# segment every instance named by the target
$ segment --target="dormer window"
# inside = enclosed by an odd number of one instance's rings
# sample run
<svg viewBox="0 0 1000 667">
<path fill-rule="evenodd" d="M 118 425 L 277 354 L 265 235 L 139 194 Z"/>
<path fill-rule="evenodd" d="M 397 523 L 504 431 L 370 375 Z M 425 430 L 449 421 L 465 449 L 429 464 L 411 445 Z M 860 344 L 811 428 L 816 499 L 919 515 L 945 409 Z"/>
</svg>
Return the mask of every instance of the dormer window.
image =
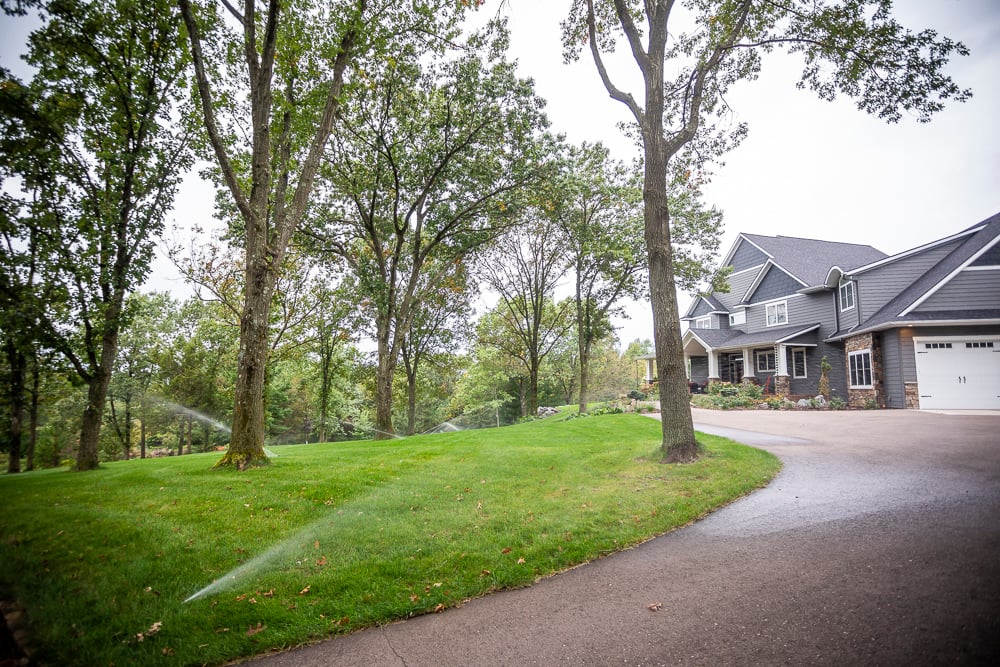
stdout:
<svg viewBox="0 0 1000 667">
<path fill-rule="evenodd" d="M 695 329 L 710 329 L 712 324 L 711 317 L 703 317 L 695 320 Z"/>
<path fill-rule="evenodd" d="M 856 303 L 855 294 L 855 285 L 854 281 L 841 281 L 839 288 L 840 311 L 846 311 L 855 308 Z"/>
<path fill-rule="evenodd" d="M 738 311 L 740 312 L 733 313 L 729 315 L 729 321 L 731 326 L 742 325 L 746 323 L 746 315 L 745 311 Z"/>
</svg>

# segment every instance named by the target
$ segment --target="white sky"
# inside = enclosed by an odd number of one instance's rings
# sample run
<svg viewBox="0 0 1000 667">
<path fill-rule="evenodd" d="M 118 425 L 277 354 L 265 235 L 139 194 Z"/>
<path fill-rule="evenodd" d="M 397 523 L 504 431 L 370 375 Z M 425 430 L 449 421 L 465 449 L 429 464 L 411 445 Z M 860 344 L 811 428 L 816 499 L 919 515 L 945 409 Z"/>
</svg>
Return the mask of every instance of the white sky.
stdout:
<svg viewBox="0 0 1000 667">
<path fill-rule="evenodd" d="M 1000 0 L 897 0 L 896 14 L 908 28 L 932 28 L 969 46 L 972 55 L 953 61 L 948 70 L 960 86 L 974 89 L 971 102 L 951 105 L 926 125 L 907 117 L 893 126 L 859 112 L 848 98 L 829 103 L 796 88 L 798 58 L 777 53 L 769 57 L 759 80 L 738 85 L 728 97 L 740 119 L 749 123 L 750 135 L 727 157 L 705 192 L 707 201 L 726 213 L 722 253 L 729 249 L 739 232 L 795 236 L 868 244 L 892 254 L 969 227 L 1000 209 Z M 617 130 L 617 123 L 629 119 L 626 108 L 608 97 L 588 55 L 572 65 L 563 65 L 559 26 L 570 0 L 507 0 L 503 12 L 510 17 L 512 56 L 519 61 L 521 75 L 535 79 L 537 93 L 547 99 L 552 128 L 575 143 L 603 141 L 619 159 L 631 160 L 637 149 Z M 211 190 L 193 176 L 180 193 L 172 221 L 184 226 L 210 226 L 213 207 Z M 0 64 L 25 75 L 16 59 L 23 46 L 28 23 L 0 15 Z M 618 323 L 620 341 L 653 337 L 648 303 L 629 305 L 630 319 Z M 186 296 L 189 292 L 163 257 L 156 264 L 149 286 Z M 491 0 L 479 11 L 496 13 L 499 0 Z M 689 298 L 681 295 L 682 313 Z"/>
</svg>

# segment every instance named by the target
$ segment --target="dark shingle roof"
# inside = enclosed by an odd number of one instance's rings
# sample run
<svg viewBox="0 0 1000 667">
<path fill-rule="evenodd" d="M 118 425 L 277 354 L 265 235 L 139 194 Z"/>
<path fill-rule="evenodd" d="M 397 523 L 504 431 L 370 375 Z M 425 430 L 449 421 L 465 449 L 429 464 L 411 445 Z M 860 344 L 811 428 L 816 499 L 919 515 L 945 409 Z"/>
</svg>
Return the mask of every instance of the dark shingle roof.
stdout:
<svg viewBox="0 0 1000 667">
<path fill-rule="evenodd" d="M 808 286 L 815 286 L 824 284 L 830 269 L 835 266 L 843 268 L 863 266 L 889 256 L 869 245 L 865 245 L 781 236 L 766 236 L 743 233 L 742 236 L 769 254 L 774 262 Z"/>
<path fill-rule="evenodd" d="M 690 329 L 688 333 L 698 337 L 704 344 L 713 349 L 747 347 L 773 344 L 809 333 L 820 327 L 819 323 L 807 325 L 793 325 L 769 328 L 764 330 L 751 333 L 747 333 L 738 329 Z M 804 342 L 816 342 L 814 341 L 799 341 Z"/>
<path fill-rule="evenodd" d="M 929 321 L 939 316 L 943 320 L 970 319 L 990 319 L 990 315 L 967 317 L 957 317 L 957 311 L 947 311 L 936 313 L 929 313 L 911 312 L 904 316 L 903 312 L 954 272 L 970 261 L 972 257 L 1000 234 L 1000 212 L 973 227 L 984 226 L 981 230 L 970 236 L 955 249 L 858 327 L 853 328 L 853 332 L 875 330 L 892 322 L 908 321 Z M 988 313 L 992 311 L 973 310 L 968 313 Z"/>
</svg>

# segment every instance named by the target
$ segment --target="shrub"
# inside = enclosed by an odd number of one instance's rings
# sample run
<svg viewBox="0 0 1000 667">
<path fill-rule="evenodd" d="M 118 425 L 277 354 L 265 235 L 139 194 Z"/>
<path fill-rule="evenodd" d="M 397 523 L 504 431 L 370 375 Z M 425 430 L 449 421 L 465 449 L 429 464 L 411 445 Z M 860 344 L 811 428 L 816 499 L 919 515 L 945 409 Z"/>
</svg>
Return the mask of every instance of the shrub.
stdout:
<svg viewBox="0 0 1000 667">
<path fill-rule="evenodd" d="M 842 398 L 838 397 L 834 397 L 829 400 L 828 404 L 831 409 L 836 410 L 840 410 L 845 408 L 846 404 Z"/>
<path fill-rule="evenodd" d="M 761 386 L 748 382 L 739 384 L 725 383 L 714 383 L 709 385 L 707 395 L 692 395 L 692 403 L 698 407 L 703 407 L 719 409 L 749 408 L 754 407 L 760 403 L 763 397 L 763 392 Z"/>
</svg>

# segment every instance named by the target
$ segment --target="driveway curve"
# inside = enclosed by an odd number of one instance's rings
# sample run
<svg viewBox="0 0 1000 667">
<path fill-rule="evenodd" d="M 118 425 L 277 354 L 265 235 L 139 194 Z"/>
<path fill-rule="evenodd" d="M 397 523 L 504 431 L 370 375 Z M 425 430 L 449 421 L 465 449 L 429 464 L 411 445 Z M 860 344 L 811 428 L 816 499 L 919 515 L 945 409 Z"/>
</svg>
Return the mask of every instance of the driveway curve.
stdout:
<svg viewBox="0 0 1000 667">
<path fill-rule="evenodd" d="M 714 412 L 695 409 L 696 428 L 770 450 L 781 458 L 785 467 L 770 485 L 697 523 L 618 554 L 542 581 L 529 588 L 497 593 L 440 614 L 424 616 L 251 661 L 264 666 L 401 665 L 847 665 L 1000 664 L 1000 415 L 944 414 L 910 411 L 832 412 Z"/>
</svg>

